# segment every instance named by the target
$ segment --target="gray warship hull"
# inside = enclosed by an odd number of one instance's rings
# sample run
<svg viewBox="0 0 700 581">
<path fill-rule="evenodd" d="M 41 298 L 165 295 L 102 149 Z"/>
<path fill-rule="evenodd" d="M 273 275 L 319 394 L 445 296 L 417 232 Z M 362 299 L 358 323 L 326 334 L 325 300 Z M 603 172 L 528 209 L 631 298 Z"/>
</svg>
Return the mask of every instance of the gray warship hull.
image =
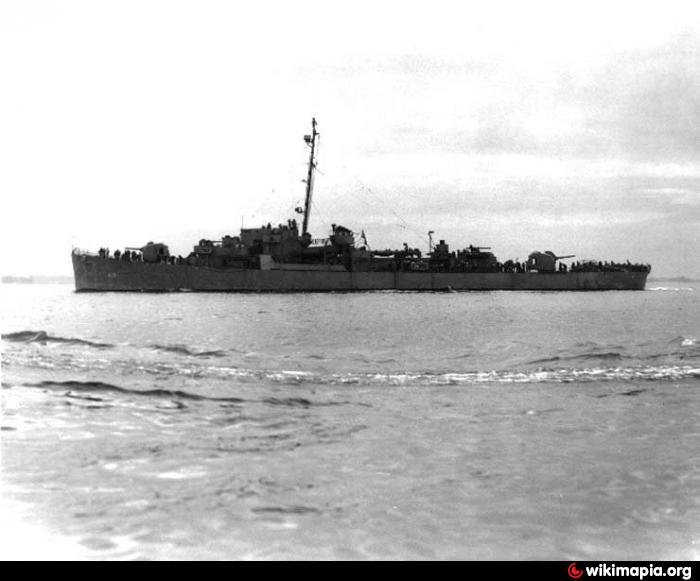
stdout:
<svg viewBox="0 0 700 581">
<path fill-rule="evenodd" d="M 482 291 L 505 290 L 536 291 L 577 291 L 644 290 L 648 273 L 639 271 L 547 272 L 404 272 L 350 271 L 338 266 L 315 265 L 305 269 L 297 265 L 280 265 L 276 268 L 266 270 L 217 268 L 184 264 L 133 262 L 102 258 L 91 254 L 73 252 L 72 257 L 76 290 L 98 292 L 109 291 L 158 292 L 189 291 L 214 292 L 299 292 L 396 290 L 417 291 Z"/>
</svg>

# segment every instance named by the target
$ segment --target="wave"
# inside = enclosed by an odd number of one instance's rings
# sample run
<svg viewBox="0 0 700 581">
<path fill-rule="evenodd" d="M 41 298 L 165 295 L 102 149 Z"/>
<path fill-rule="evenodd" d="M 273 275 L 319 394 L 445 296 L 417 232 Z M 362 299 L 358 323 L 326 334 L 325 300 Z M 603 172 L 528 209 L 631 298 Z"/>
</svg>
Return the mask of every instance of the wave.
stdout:
<svg viewBox="0 0 700 581">
<path fill-rule="evenodd" d="M 26 385 L 33 387 L 53 389 L 66 389 L 74 391 L 105 392 L 109 392 L 152 397 L 161 397 L 192 400 L 199 401 L 207 400 L 212 401 L 220 401 L 232 403 L 242 403 L 246 400 L 234 397 L 213 397 L 196 394 L 179 390 L 158 389 L 144 390 L 137 390 L 125 388 L 112 384 L 96 381 L 78 381 L 74 380 L 60 381 L 49 380 Z"/>
<path fill-rule="evenodd" d="M 679 335 L 663 343 L 638 343 L 634 345 L 602 344 L 591 341 L 580 341 L 571 347 L 534 359 L 511 363 L 508 369 L 461 371 L 452 372 L 448 366 L 440 370 L 399 372 L 386 370 L 386 363 L 397 364 L 393 359 L 370 360 L 363 355 L 361 371 L 340 372 L 275 369 L 274 361 L 286 366 L 273 357 L 267 369 L 259 369 L 254 361 L 268 359 L 257 353 L 242 354 L 235 349 L 198 350 L 183 344 L 169 344 L 131 345 L 125 350 L 119 345 L 71 337 L 52 336 L 43 330 L 25 330 L 2 335 L 2 341 L 15 342 L 19 348 L 3 351 L 3 366 L 58 371 L 88 373 L 103 377 L 148 376 L 163 379 L 167 377 L 201 381 L 210 379 L 250 382 L 264 381 L 287 384 L 346 385 L 441 385 L 525 383 L 561 383 L 599 381 L 678 380 L 699 378 L 698 357 L 700 353 L 700 340 L 688 334 Z M 23 349 L 21 344 L 52 343 L 83 345 L 99 349 L 113 349 L 103 357 L 76 351 L 65 350 Z M 124 389 L 116 385 L 73 382 L 63 386 L 69 389 Z M 141 394 L 188 398 L 177 391 L 156 390 L 150 392 L 138 391 Z M 154 349 L 183 356 L 163 358 L 153 362 L 153 355 L 141 356 Z M 307 402 L 286 400 L 268 402 L 272 405 L 307 405 Z M 222 358 L 239 353 L 235 361 L 224 360 L 216 361 L 210 358 Z M 306 359 L 323 359 L 319 354 L 312 354 Z"/>
<path fill-rule="evenodd" d="M 626 358 L 651 361 L 664 357 L 676 355 L 691 355 L 700 348 L 700 343 L 697 337 L 679 335 L 669 340 L 667 344 L 677 347 L 671 353 L 660 345 L 661 349 L 656 353 L 633 353 L 628 351 L 636 347 L 629 345 L 602 345 L 593 341 L 582 341 L 565 350 L 560 350 L 555 354 L 526 361 L 522 365 L 545 365 L 550 364 L 595 361 L 618 361 Z M 25 330 L 1 335 L 1 340 L 21 344 L 40 343 L 38 344 L 56 343 L 71 345 L 81 345 L 103 350 L 124 346 L 103 342 L 73 337 L 53 336 L 42 330 Z M 137 345 L 133 344 L 127 346 L 137 349 L 149 349 L 194 358 L 220 358 L 243 352 L 233 348 L 200 350 L 183 344 L 157 344 Z M 326 361 L 328 357 L 314 352 L 304 357 L 308 359 Z M 392 357 L 373 361 L 377 366 L 397 362 Z M 474 352 L 458 355 L 453 359 L 466 359 L 474 357 Z M 261 355 L 261 354 L 252 352 L 243 354 L 244 359 Z M 365 355 L 360 360 L 369 363 L 373 363 Z M 638 344 L 637 347 L 645 347 L 647 344 Z"/>
<path fill-rule="evenodd" d="M 76 397 L 93 401 L 105 401 L 91 394 L 99 394 L 108 393 L 157 398 L 166 398 L 170 400 L 182 400 L 220 402 L 239 404 L 256 402 L 274 406 L 309 408 L 313 406 L 331 406 L 349 404 L 349 401 L 312 401 L 306 398 L 298 397 L 269 397 L 258 400 L 248 400 L 237 397 L 219 397 L 199 394 L 180 390 L 156 389 L 145 390 L 124 388 L 117 385 L 98 381 L 89 381 L 69 380 L 63 381 L 47 380 L 34 383 L 23 384 L 29 387 L 66 391 L 65 396 L 70 397 Z"/>
<path fill-rule="evenodd" d="M 261 514 L 291 514 L 295 515 L 310 514 L 317 514 L 322 512 L 318 509 L 313 507 L 299 506 L 288 506 L 280 507 L 272 506 L 270 507 L 255 507 L 250 510 L 254 513 Z"/>
<path fill-rule="evenodd" d="M 1 338 L 6 341 L 17 343 L 37 343 L 41 344 L 56 343 L 87 346 L 100 349 L 104 349 L 115 348 L 114 344 L 95 341 L 71 337 L 52 336 L 43 330 L 36 331 L 32 330 L 25 330 L 6 334 L 2 334 Z M 226 355 L 228 351 L 219 349 L 199 351 L 180 344 L 170 345 L 163 345 L 155 344 L 148 347 L 161 351 L 173 353 L 190 357 L 222 357 Z"/>
<path fill-rule="evenodd" d="M 693 347 L 698 345 L 698 338 L 694 337 L 677 336 L 669 341 L 670 344 L 677 345 L 683 347 Z"/>
<path fill-rule="evenodd" d="M 41 330 L 39 331 L 25 330 L 1 335 L 2 340 L 20 343 L 38 343 L 45 344 L 50 342 L 67 344 L 82 345 L 103 349 L 115 347 L 113 344 L 99 342 L 76 338 L 55 336 L 50 335 L 45 331 Z"/>
<path fill-rule="evenodd" d="M 681 292 L 693 291 L 696 290 L 692 287 L 667 287 L 660 286 L 656 287 L 652 287 L 647 289 L 649 291 L 660 291 Z"/>
<path fill-rule="evenodd" d="M 700 353 L 700 345 L 697 338 L 693 337 L 677 336 L 672 339 L 665 345 L 659 345 L 654 352 L 648 352 L 654 345 L 650 343 L 640 343 L 628 346 L 617 345 L 600 346 L 593 342 L 581 342 L 574 347 L 580 349 L 585 347 L 584 351 L 570 353 L 571 349 L 559 350 L 560 354 L 529 360 L 524 365 L 563 365 L 578 362 L 584 363 L 591 361 L 618 361 L 626 359 L 649 364 L 660 359 L 669 358 L 686 359 Z M 602 350 L 611 348 L 620 350 Z M 674 347 L 669 350 L 668 345 Z"/>
<path fill-rule="evenodd" d="M 160 345 L 156 344 L 151 347 L 157 350 L 174 353 L 191 357 L 221 357 L 227 354 L 225 350 L 195 351 L 183 345 Z"/>
<path fill-rule="evenodd" d="M 645 367 L 610 367 L 521 371 L 476 371 L 464 373 L 418 374 L 407 373 L 399 374 L 355 374 L 335 375 L 328 377 L 307 377 L 305 381 L 312 382 L 351 384 L 432 385 L 506 384 L 527 383 L 581 383 L 607 381 L 671 380 L 692 379 L 700 378 L 700 368 L 691 366 L 647 366 Z M 272 379 L 285 381 L 288 377 L 272 374 Z"/>
<path fill-rule="evenodd" d="M 292 407 L 308 407 L 312 405 L 312 402 L 305 398 L 295 397 L 293 398 L 267 398 L 263 400 L 266 403 L 273 405 L 278 405 Z"/>
<path fill-rule="evenodd" d="M 204 381 L 270 382 L 283 384 L 346 385 L 439 385 L 527 383 L 562 383 L 600 381 L 672 380 L 695 379 L 700 378 L 700 367 L 696 359 L 696 351 L 700 352 L 700 346 L 686 337 L 679 340 L 677 354 L 666 354 L 673 359 L 658 361 L 658 356 L 646 356 L 636 362 L 629 361 L 622 365 L 620 352 L 585 353 L 574 357 L 564 355 L 541 359 L 508 369 L 481 371 L 412 371 L 402 372 L 379 370 L 375 371 L 341 372 L 242 367 L 234 365 L 215 365 L 205 359 L 190 358 L 171 361 L 146 361 L 130 358 L 118 359 L 98 358 L 81 354 L 61 353 L 59 358 L 54 352 L 34 351 L 3 352 L 3 365 L 10 369 L 39 369 L 54 372 L 102 374 L 106 373 L 110 376 L 141 376 L 176 381 L 178 377 L 189 380 Z M 585 358 L 573 366 L 567 359 Z M 163 395 L 172 395 L 177 393 L 165 390 Z M 78 382 L 74 385 L 78 390 L 82 384 Z"/>
<path fill-rule="evenodd" d="M 243 383 L 256 382 L 267 382 L 291 385 L 332 385 L 349 386 L 353 385 L 376 386 L 446 386 L 504 384 L 570 383 L 646 381 L 675 381 L 700 379 L 700 367 L 687 365 L 669 365 L 665 366 L 602 367 L 516 371 L 478 371 L 455 373 L 341 373 L 332 374 L 279 370 L 258 370 L 218 367 L 201 368 L 196 374 L 192 369 L 159 369 L 158 374 L 162 373 L 190 378 L 194 375 L 201 379 L 237 380 Z M 134 390 L 96 381 L 70 381 L 43 381 L 32 385 L 36 387 L 126 393 L 147 396 L 183 399 L 220 401 L 241 403 L 245 400 L 234 397 L 211 397 L 183 391 L 166 389 Z M 280 406 L 307 407 L 314 403 L 307 399 L 298 397 L 284 398 L 266 398 L 263 403 Z"/>
<path fill-rule="evenodd" d="M 550 363 L 583 360 L 593 360 L 597 359 L 604 360 L 615 360 L 622 359 L 624 355 L 618 352 L 602 352 L 598 353 L 594 352 L 578 354 L 567 356 L 556 356 L 528 361 L 528 363 L 533 365 Z"/>
</svg>

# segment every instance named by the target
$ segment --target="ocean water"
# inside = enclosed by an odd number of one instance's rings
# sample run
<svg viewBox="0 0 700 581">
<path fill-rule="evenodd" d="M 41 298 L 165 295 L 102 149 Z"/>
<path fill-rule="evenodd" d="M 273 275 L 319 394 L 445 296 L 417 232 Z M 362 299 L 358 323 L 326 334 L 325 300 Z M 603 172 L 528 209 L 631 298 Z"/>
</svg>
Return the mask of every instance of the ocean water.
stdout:
<svg viewBox="0 0 700 581">
<path fill-rule="evenodd" d="M 700 289 L 693 283 L 651 283 L 647 291 L 587 293 L 527 292 L 307 294 L 76 294 L 69 285 L 3 285 L 2 290 L 2 549 L 4 557 L 124 559 L 698 559 L 700 553 Z"/>
</svg>

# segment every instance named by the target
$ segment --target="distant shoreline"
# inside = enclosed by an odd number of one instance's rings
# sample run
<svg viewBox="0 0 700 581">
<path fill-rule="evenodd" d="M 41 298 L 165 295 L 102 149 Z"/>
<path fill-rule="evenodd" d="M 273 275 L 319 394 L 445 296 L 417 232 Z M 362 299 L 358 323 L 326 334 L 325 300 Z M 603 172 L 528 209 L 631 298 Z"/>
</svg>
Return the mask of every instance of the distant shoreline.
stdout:
<svg viewBox="0 0 700 581">
<path fill-rule="evenodd" d="M 73 277 L 68 275 L 43 275 L 21 276 L 2 276 L 1 284 L 72 284 L 74 281 Z"/>
<path fill-rule="evenodd" d="M 691 283 L 695 283 L 700 282 L 700 279 L 696 278 L 691 278 L 683 276 L 678 277 L 655 277 L 647 279 L 647 283 L 652 282 L 670 282 Z"/>
</svg>

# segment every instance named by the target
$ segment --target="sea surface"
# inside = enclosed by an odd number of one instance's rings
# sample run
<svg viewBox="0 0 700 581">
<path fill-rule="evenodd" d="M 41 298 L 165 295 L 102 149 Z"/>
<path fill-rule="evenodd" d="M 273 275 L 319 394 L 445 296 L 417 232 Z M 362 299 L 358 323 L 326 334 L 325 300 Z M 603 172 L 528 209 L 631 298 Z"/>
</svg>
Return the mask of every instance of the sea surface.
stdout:
<svg viewBox="0 0 700 581">
<path fill-rule="evenodd" d="M 551 292 L 215 294 L 77 294 L 70 285 L 15 284 L 2 286 L 2 389 L 0 557 L 6 558 L 169 559 L 485 559 L 648 560 L 700 558 L 700 286 L 696 283 L 650 283 L 645 292 Z"/>
</svg>

